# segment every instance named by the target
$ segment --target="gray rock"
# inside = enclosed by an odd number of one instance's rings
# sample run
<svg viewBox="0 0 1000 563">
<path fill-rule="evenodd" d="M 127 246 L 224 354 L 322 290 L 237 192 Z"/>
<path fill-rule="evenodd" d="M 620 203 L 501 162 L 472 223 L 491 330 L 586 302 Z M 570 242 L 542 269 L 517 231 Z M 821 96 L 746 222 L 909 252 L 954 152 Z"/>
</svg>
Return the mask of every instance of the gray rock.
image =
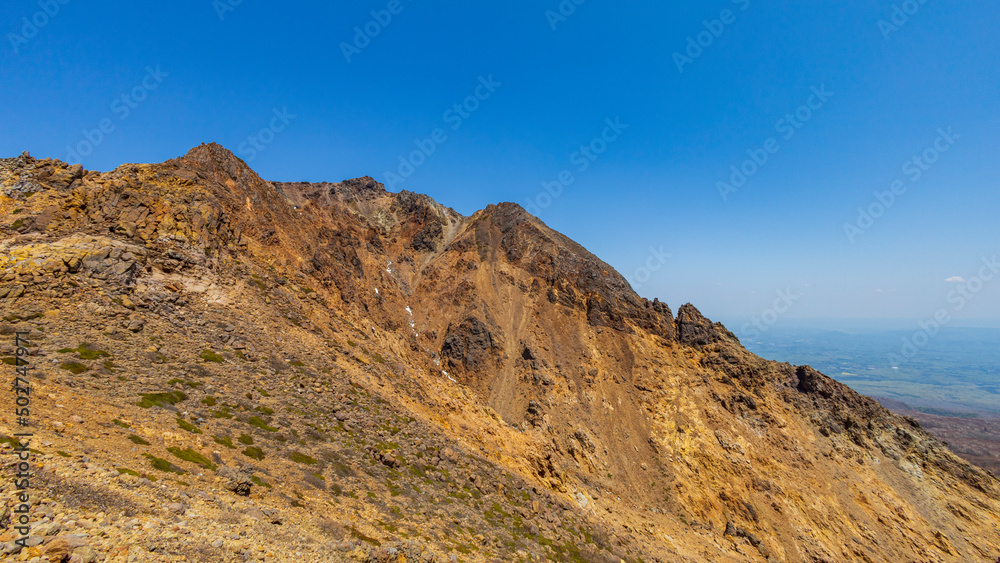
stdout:
<svg viewBox="0 0 1000 563">
<path fill-rule="evenodd" d="M 228 467 L 221 467 L 216 473 L 223 478 L 223 486 L 228 490 L 242 496 L 249 496 L 253 483 L 252 479 L 253 473 L 247 470 L 241 470 Z"/>
<path fill-rule="evenodd" d="M 52 536 L 58 534 L 61 528 L 59 523 L 52 522 L 50 523 L 40 524 L 35 527 L 32 531 L 33 534 L 40 536 Z"/>
<path fill-rule="evenodd" d="M 177 514 L 183 515 L 186 511 L 186 506 L 182 503 L 168 503 L 163 507 L 168 510 Z"/>
</svg>

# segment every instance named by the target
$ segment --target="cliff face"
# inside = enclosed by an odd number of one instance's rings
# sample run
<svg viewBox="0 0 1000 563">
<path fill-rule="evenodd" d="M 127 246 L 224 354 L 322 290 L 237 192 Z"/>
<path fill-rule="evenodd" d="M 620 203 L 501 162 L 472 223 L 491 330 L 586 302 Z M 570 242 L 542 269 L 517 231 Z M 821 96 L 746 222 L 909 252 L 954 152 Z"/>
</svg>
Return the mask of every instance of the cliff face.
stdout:
<svg viewBox="0 0 1000 563">
<path fill-rule="evenodd" d="M 146 560 L 244 561 L 278 531 L 290 541 L 266 546 L 278 560 L 449 560 L 676 561 L 995 561 L 1000 555 L 1000 491 L 995 477 L 959 459 L 910 419 L 903 419 L 810 368 L 768 362 L 745 351 L 733 334 L 686 304 L 674 314 L 665 303 L 639 298 L 613 268 L 514 204 L 491 205 L 467 218 L 421 194 L 388 192 L 371 178 L 316 184 L 266 182 L 219 145 L 201 145 L 177 160 L 98 173 L 26 156 L 0 161 L 0 248 L 3 354 L 10 357 L 14 331 L 30 330 L 40 479 L 52 492 L 33 514 L 64 513 L 62 531 L 45 534 L 39 553 L 82 521 L 99 528 L 122 514 L 163 524 L 91 535 L 90 547 L 113 560 Z M 209 524 L 195 527 L 172 505 L 180 503 Z M 4 433 L 16 432 L 8 416 Z"/>
</svg>

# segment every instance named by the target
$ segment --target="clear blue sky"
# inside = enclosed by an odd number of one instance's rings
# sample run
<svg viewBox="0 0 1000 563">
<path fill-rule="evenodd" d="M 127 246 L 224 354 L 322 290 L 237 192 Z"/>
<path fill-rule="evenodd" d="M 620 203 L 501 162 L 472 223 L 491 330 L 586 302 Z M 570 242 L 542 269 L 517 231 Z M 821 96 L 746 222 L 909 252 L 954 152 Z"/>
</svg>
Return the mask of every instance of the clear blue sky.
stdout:
<svg viewBox="0 0 1000 563">
<path fill-rule="evenodd" d="M 465 214 L 499 201 L 551 203 L 537 212 L 550 225 L 582 243 L 634 280 L 640 294 L 674 306 L 691 300 L 710 316 L 738 322 L 771 309 L 778 290 L 790 289 L 797 298 L 779 318 L 850 317 L 930 319 L 941 308 L 957 319 L 1000 316 L 1000 277 L 976 285 L 982 259 L 999 253 L 1000 67 L 1000 6 L 993 2 L 911 1 L 889 29 L 895 11 L 889 1 L 764 2 L 737 0 L 686 3 L 585 1 L 562 19 L 559 0 L 490 2 L 367 1 L 274 3 L 254 1 L 86 2 L 79 0 L 12 0 L 0 16 L 0 155 L 71 156 L 68 146 L 82 148 L 85 167 L 106 171 L 123 162 L 157 162 L 179 155 L 201 142 L 217 141 L 243 157 L 267 180 L 335 181 L 370 174 L 381 181 L 439 127 L 433 153 L 393 188 L 425 193 Z M 901 193 L 879 217 L 849 238 L 844 223 L 858 224 L 858 207 L 878 206 L 874 191 L 888 191 L 896 180 Z M 720 188 L 755 150 L 768 157 L 736 192 Z M 543 182 L 555 182 L 566 169 L 574 178 L 554 200 L 538 199 Z M 601 136 L 616 117 L 628 127 L 595 144 L 592 162 L 577 151 Z M 391 22 L 367 25 L 375 37 L 355 37 L 380 11 L 392 8 Z M 972 296 L 959 311 L 952 292 L 962 288 Z M 935 162 L 903 165 L 926 150 Z M 649 247 L 672 255 L 661 260 Z M 474 111 L 452 109 L 463 102 Z"/>
</svg>

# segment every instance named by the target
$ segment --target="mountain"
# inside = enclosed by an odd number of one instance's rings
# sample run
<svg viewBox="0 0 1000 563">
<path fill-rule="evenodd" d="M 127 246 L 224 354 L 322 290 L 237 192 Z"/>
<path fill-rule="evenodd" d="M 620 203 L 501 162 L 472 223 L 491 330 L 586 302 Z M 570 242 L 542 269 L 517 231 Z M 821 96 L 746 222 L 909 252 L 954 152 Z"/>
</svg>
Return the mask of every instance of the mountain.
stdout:
<svg viewBox="0 0 1000 563">
<path fill-rule="evenodd" d="M 491 205 L 467 218 L 421 194 L 388 192 L 371 177 L 319 184 L 266 182 L 226 149 L 210 143 L 162 164 L 127 164 L 104 174 L 26 155 L 0 161 L 1 352 L 13 378 L 17 332 L 27 332 L 32 426 L 18 426 L 11 393 L 1 419 L 7 451 L 26 427 L 34 434 L 29 547 L 20 547 L 13 527 L 2 535 L 3 551 L 24 560 L 130 561 L 791 561 L 996 561 L 1000 554 L 1000 487 L 995 476 L 958 458 L 913 419 L 900 417 L 809 367 L 769 362 L 748 352 L 731 332 L 687 304 L 676 309 L 640 298 L 612 267 L 514 204 Z M 5 479 L 0 486 L 10 497 L 15 483 Z"/>
</svg>

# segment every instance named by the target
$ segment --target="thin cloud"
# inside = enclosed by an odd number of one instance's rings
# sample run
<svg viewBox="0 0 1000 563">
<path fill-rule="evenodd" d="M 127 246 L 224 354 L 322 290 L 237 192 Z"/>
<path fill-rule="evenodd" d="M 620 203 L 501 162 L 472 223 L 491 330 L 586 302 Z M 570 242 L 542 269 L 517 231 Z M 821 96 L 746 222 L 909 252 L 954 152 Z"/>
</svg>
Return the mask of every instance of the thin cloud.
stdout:
<svg viewBox="0 0 1000 563">
<path fill-rule="evenodd" d="M 949 283 L 965 283 L 965 279 L 959 276 L 955 276 L 947 279 L 945 281 Z"/>
</svg>

